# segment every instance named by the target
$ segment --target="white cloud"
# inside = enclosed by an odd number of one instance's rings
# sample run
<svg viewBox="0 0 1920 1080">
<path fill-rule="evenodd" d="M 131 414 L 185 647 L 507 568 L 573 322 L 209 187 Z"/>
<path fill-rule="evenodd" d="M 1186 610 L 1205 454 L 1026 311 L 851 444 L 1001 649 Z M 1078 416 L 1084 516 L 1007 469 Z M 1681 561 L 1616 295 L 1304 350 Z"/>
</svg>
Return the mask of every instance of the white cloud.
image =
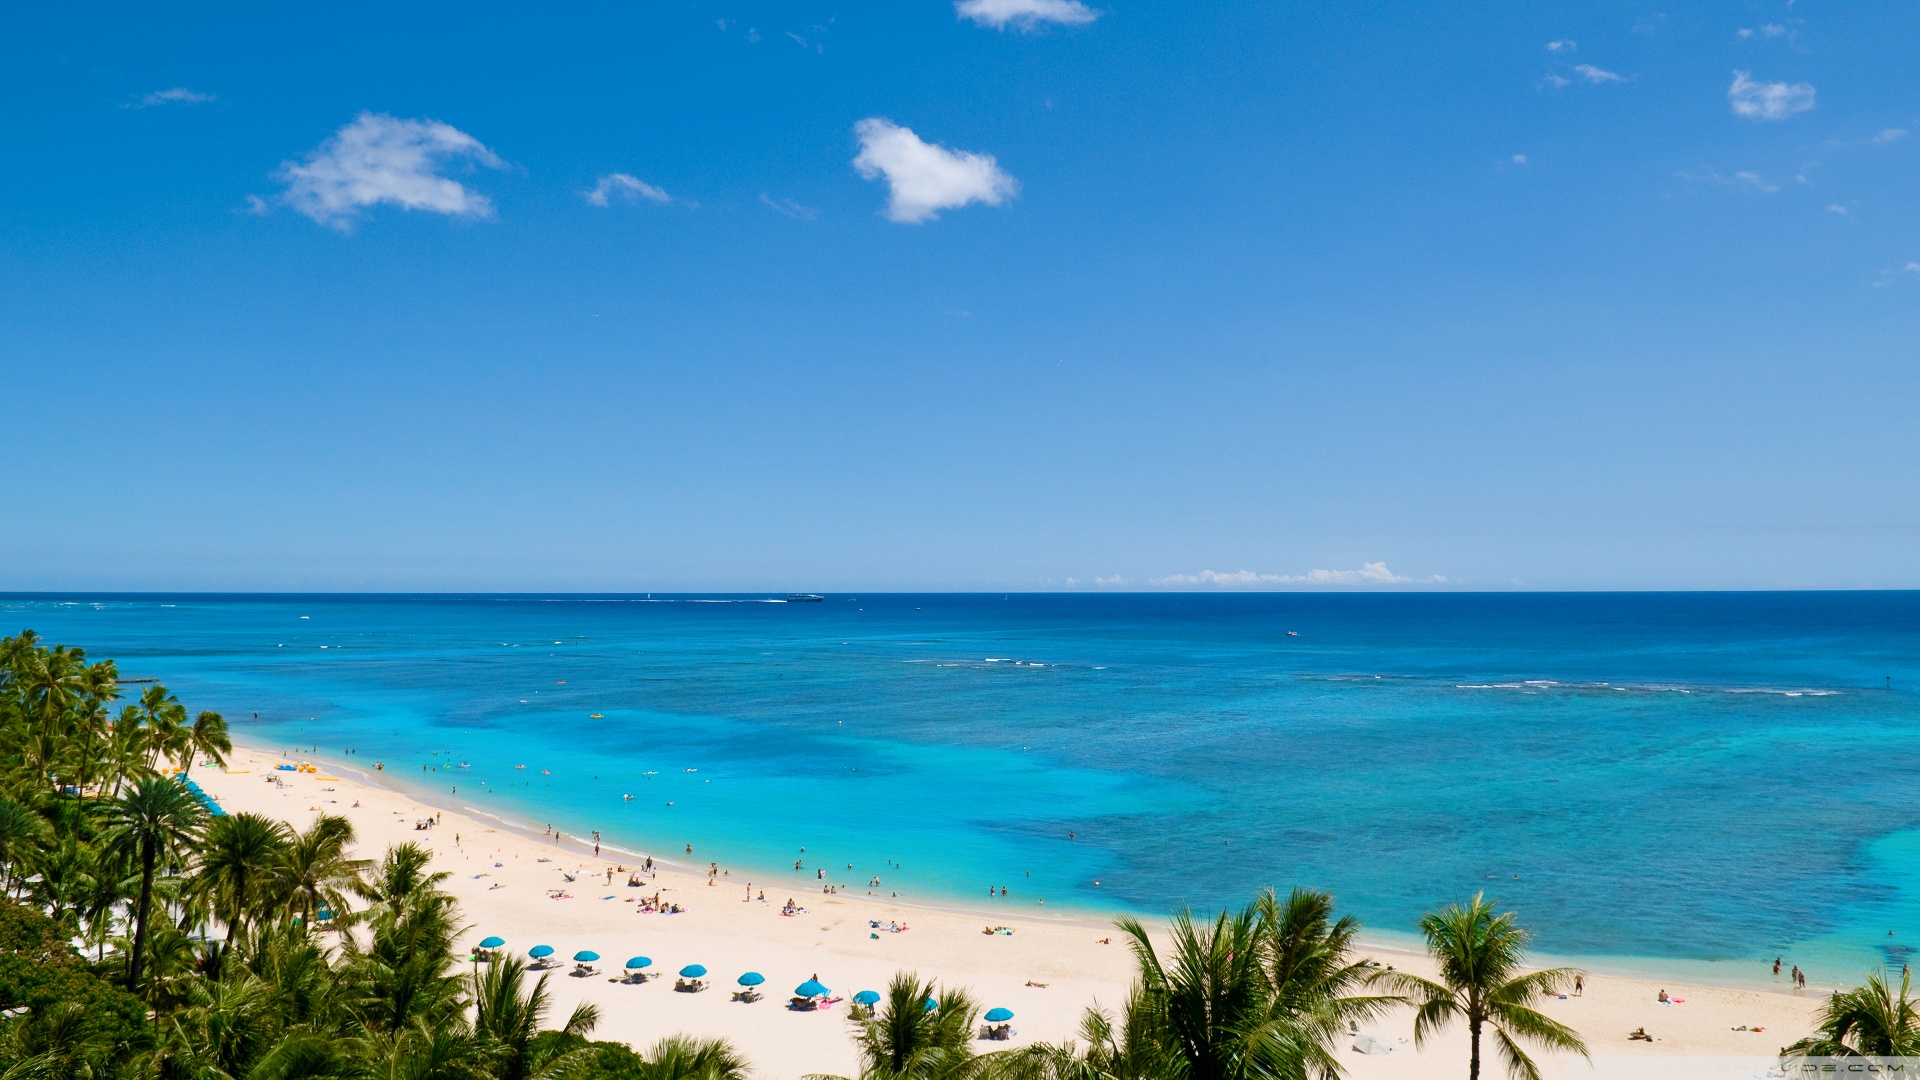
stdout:
<svg viewBox="0 0 1920 1080">
<path fill-rule="evenodd" d="M 1544 83 L 1557 89 L 1563 88 L 1571 84 L 1571 81 L 1561 76 L 1550 73 L 1543 78 Z"/>
<path fill-rule="evenodd" d="M 1843 216 L 1850 216 L 1848 208 L 1840 204 L 1830 204 L 1825 208 L 1828 212 Z"/>
<path fill-rule="evenodd" d="M 854 126 L 862 147 L 852 164 L 867 180 L 884 176 L 891 188 L 887 216 L 899 223 L 918 223 L 937 218 L 939 210 L 961 207 L 976 201 L 997 206 L 1018 192 L 1018 183 L 988 154 L 959 151 L 922 141 L 913 131 L 878 116 L 860 121 Z"/>
<path fill-rule="evenodd" d="M 1733 183 L 1747 186 L 1763 192 L 1775 192 L 1779 190 L 1778 186 L 1767 181 L 1758 174 L 1751 171 L 1737 171 L 1733 176 Z"/>
<path fill-rule="evenodd" d="M 1511 162 L 1518 166 L 1525 166 L 1529 164 L 1529 158 L 1524 153 L 1517 153 L 1511 156 Z"/>
<path fill-rule="evenodd" d="M 800 220 L 813 221 L 818 215 L 818 211 L 786 198 L 775 198 L 766 193 L 760 193 L 759 201 L 770 208 L 786 216 Z"/>
<path fill-rule="evenodd" d="M 1816 88 L 1809 83 L 1758 82 L 1751 79 L 1749 71 L 1735 71 L 1728 95 L 1732 110 L 1736 115 L 1757 120 L 1783 120 L 1797 113 L 1815 108 Z"/>
<path fill-rule="evenodd" d="M 505 164 L 478 140 L 442 122 L 363 112 L 308 154 L 303 162 L 284 162 L 276 176 L 288 186 L 280 201 L 319 223 L 347 231 L 363 209 L 384 203 L 453 216 L 492 217 L 492 204 L 486 197 L 439 173 L 448 164 L 467 160 L 498 169 Z"/>
<path fill-rule="evenodd" d="M 629 201 L 640 198 L 659 203 L 667 203 L 672 201 L 671 197 L 662 189 L 626 173 L 611 173 L 599 177 L 594 188 L 582 193 L 588 204 L 603 207 L 609 206 L 613 196 L 617 195 Z"/>
<path fill-rule="evenodd" d="M 1571 39 L 1557 39 L 1546 44 L 1546 49 L 1551 52 L 1570 52 L 1577 51 L 1577 42 Z"/>
<path fill-rule="evenodd" d="M 1086 25 L 1095 21 L 1099 13 L 1078 0 L 956 0 L 954 7 L 958 17 L 972 21 L 977 25 L 1003 30 L 1010 25 L 1024 31 L 1031 31 L 1044 22 L 1065 25 Z"/>
<path fill-rule="evenodd" d="M 1602 69 L 1590 64 L 1576 65 L 1575 70 L 1593 84 L 1600 84 L 1620 82 L 1624 81 L 1622 76 L 1616 73 Z"/>
<path fill-rule="evenodd" d="M 1437 574 L 1423 579 L 1393 574 L 1383 562 L 1364 563 L 1359 570 L 1338 570 L 1316 569 L 1297 575 L 1262 573 L 1246 570 L 1231 572 L 1203 571 L 1196 574 L 1177 574 L 1152 580 L 1152 584 L 1164 586 L 1209 586 L 1225 588 L 1251 588 L 1281 586 L 1334 586 L 1347 585 L 1430 584 L 1446 583 L 1446 578 Z"/>
<path fill-rule="evenodd" d="M 1907 137 L 1908 133 L 1905 129 L 1888 128 L 1864 140 L 1868 144 L 1884 145 L 1899 141 Z"/>
<path fill-rule="evenodd" d="M 195 91 L 184 87 L 176 87 L 168 89 L 149 92 L 136 101 L 128 103 L 122 107 L 138 109 L 174 104 L 190 105 L 211 102 L 217 100 L 217 96 L 212 93 Z"/>
</svg>

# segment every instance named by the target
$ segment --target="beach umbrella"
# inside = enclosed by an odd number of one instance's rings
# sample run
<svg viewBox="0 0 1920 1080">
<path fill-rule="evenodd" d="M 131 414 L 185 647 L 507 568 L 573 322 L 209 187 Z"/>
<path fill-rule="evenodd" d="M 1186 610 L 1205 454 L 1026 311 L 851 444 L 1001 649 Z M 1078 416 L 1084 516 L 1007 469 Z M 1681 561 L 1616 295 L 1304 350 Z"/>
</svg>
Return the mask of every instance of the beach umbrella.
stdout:
<svg viewBox="0 0 1920 1080">
<path fill-rule="evenodd" d="M 643 956 L 637 956 L 628 960 L 625 965 L 626 968 L 632 970 L 638 970 L 651 966 L 652 962 L 650 958 Z"/>
<path fill-rule="evenodd" d="M 798 986 L 794 992 L 797 997 L 825 997 L 831 992 L 828 988 L 816 980 L 810 979 Z"/>
<path fill-rule="evenodd" d="M 316 919 L 324 921 L 334 918 L 331 909 L 322 907 L 317 913 Z"/>
<path fill-rule="evenodd" d="M 552 955 L 554 949 L 550 946 L 542 944 L 536 946 L 529 950 L 528 955 L 536 959 L 540 959 Z"/>
<path fill-rule="evenodd" d="M 1010 1021 L 1014 1015 L 1011 1011 L 1003 1007 L 998 1007 L 988 1011 L 983 1018 L 989 1022 L 996 1023 Z"/>
<path fill-rule="evenodd" d="M 765 981 L 764 976 L 757 972 L 750 971 L 741 975 L 737 980 L 739 985 L 749 987 L 760 985 Z"/>
<path fill-rule="evenodd" d="M 587 950 L 583 950 L 576 953 L 573 958 L 577 962 L 587 963 L 599 960 L 601 956 L 596 952 Z"/>
<path fill-rule="evenodd" d="M 938 1002 L 933 998 L 929 997 L 924 1004 L 925 1011 L 930 1012 L 938 1008 Z"/>
<path fill-rule="evenodd" d="M 496 948 L 503 946 L 505 942 L 503 938 L 496 936 L 489 936 L 479 943 L 480 947 L 489 949 Z"/>
<path fill-rule="evenodd" d="M 680 977 L 696 979 L 703 977 L 707 974 L 707 970 L 704 966 L 697 964 L 691 964 L 682 968 L 679 973 Z"/>
<path fill-rule="evenodd" d="M 853 1001 L 858 1004 L 868 1006 L 874 1005 L 879 1001 L 881 996 L 878 992 L 870 990 L 864 990 L 857 993 L 853 996 Z"/>
<path fill-rule="evenodd" d="M 1377 1037 L 1367 1034 L 1362 1034 L 1355 1037 L 1352 1045 L 1353 1049 L 1364 1054 L 1373 1055 L 1392 1053 L 1393 1047 Z"/>
</svg>

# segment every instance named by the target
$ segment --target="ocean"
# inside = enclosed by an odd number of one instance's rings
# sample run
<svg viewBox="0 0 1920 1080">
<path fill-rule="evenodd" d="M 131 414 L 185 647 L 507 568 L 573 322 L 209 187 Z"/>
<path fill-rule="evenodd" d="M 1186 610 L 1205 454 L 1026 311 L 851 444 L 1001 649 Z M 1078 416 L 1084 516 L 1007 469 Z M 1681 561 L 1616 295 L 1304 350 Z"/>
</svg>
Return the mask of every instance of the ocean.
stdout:
<svg viewBox="0 0 1920 1080">
<path fill-rule="evenodd" d="M 1609 967 L 1748 981 L 1777 955 L 1834 981 L 1908 959 L 1920 925 L 1920 593 L 831 595 L 818 604 L 738 596 L 0 595 L 0 633 L 25 629 L 118 661 L 123 678 L 161 680 L 190 708 L 227 715 L 238 741 L 368 770 L 442 802 L 631 849 L 726 867 L 777 892 L 819 891 L 820 881 L 910 899 L 1104 914 L 1237 905 L 1265 886 L 1325 888 L 1377 938 L 1409 941 L 1421 912 L 1483 892 L 1518 911 L 1543 953 Z"/>
</svg>

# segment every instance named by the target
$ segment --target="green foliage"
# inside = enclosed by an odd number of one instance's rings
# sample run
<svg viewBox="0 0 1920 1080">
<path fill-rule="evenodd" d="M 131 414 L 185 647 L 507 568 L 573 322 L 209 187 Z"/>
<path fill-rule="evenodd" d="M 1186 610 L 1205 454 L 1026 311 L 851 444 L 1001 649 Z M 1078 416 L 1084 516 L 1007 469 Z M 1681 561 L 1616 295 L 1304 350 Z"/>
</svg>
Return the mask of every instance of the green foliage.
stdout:
<svg viewBox="0 0 1920 1080">
<path fill-rule="evenodd" d="M 1784 1049 L 1786 1056 L 1873 1057 L 1897 1057 L 1920 1056 L 1920 1004 L 1910 996 L 1910 975 L 1904 968 L 1896 991 L 1884 972 L 1870 973 L 1864 986 L 1835 993 L 1820 1012 L 1817 1034 Z"/>
<path fill-rule="evenodd" d="M 1523 972 L 1527 933 L 1519 927 L 1513 912 L 1500 912 L 1479 894 L 1466 905 L 1453 905 L 1424 916 L 1420 924 L 1431 954 L 1440 964 L 1440 979 L 1435 982 L 1400 973 L 1391 982 L 1417 1002 L 1414 1035 L 1418 1044 L 1458 1020 L 1466 1022 L 1470 1037 L 1469 1080 L 1478 1080 L 1481 1069 L 1481 1040 L 1488 1029 L 1509 1074 L 1523 1080 L 1540 1080 L 1540 1070 L 1520 1044 L 1523 1039 L 1556 1050 L 1586 1055 L 1586 1045 L 1574 1031 L 1530 1007 L 1541 997 L 1563 991 L 1578 973 L 1569 967 Z"/>
</svg>

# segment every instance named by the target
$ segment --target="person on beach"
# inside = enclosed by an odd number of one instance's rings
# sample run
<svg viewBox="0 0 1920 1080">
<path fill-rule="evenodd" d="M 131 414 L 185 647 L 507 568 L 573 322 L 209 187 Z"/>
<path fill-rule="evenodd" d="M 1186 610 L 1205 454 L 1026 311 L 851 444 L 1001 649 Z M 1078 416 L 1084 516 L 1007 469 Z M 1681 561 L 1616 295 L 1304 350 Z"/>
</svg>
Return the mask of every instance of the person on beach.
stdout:
<svg viewBox="0 0 1920 1080">
<path fill-rule="evenodd" d="M 1773 963 L 1772 970 L 1773 976 L 1777 978 L 1780 973 L 1783 958 L 1777 957 Z"/>
<path fill-rule="evenodd" d="M 1576 974 L 1572 990 L 1573 996 L 1582 996 L 1584 988 L 1583 975 Z"/>
</svg>

